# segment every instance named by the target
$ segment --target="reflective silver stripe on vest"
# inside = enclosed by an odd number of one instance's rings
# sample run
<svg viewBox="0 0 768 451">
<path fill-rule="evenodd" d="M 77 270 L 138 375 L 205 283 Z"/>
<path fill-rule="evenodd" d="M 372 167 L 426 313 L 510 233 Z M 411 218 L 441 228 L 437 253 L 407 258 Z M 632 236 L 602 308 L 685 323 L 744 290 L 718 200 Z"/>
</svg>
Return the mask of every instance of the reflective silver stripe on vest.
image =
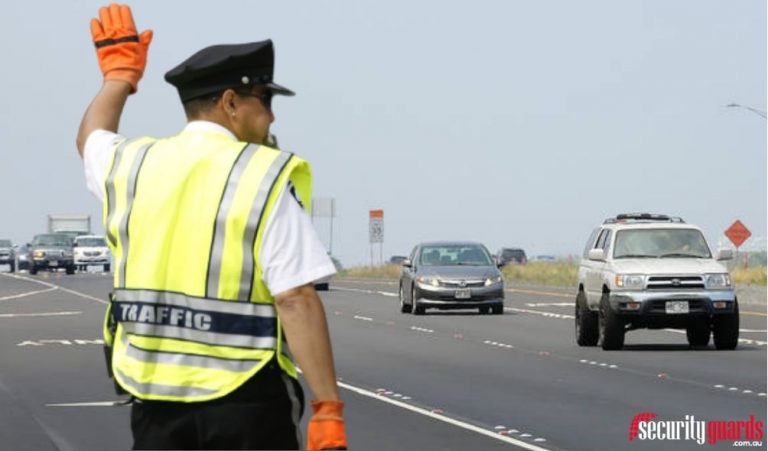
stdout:
<svg viewBox="0 0 768 451">
<path fill-rule="evenodd" d="M 180 293 L 135 289 L 116 289 L 114 292 L 114 297 L 116 301 L 137 302 L 143 302 L 157 304 L 162 304 L 180 307 L 187 307 L 197 310 L 211 310 L 225 313 L 272 318 L 277 316 L 275 308 L 273 304 L 262 304 L 237 302 L 188 296 Z"/>
<path fill-rule="evenodd" d="M 108 208 L 106 224 L 107 238 L 113 246 L 117 246 L 117 241 L 109 226 L 114 217 L 116 206 L 116 194 L 114 184 L 115 177 L 122 159 L 123 151 L 124 149 L 130 141 L 126 139 L 116 148 L 112 166 L 109 174 L 106 180 L 107 208 Z"/>
<path fill-rule="evenodd" d="M 188 354 L 159 351 L 149 351 L 138 348 L 129 343 L 127 347 L 127 355 L 132 358 L 139 360 L 145 363 L 186 366 L 191 367 L 197 367 L 209 369 L 217 369 L 226 371 L 243 373 L 252 370 L 254 366 L 258 365 L 261 359 L 239 360 L 235 360 Z"/>
<path fill-rule="evenodd" d="M 188 397 L 198 397 L 207 396 L 215 394 L 218 390 L 187 386 L 174 386 L 152 383 L 145 383 L 139 382 L 131 378 L 118 368 L 114 368 L 120 376 L 121 382 L 129 386 L 139 393 L 144 394 L 148 394 L 164 396 L 171 396 L 183 398 Z M 116 337 L 127 346 L 125 334 Z"/>
<path fill-rule="evenodd" d="M 274 184 L 287 163 L 293 155 L 289 153 L 281 151 L 275 159 L 267 171 L 259 188 L 250 213 L 246 226 L 242 243 L 242 252 L 243 258 L 240 285 L 238 293 L 238 299 L 243 299 L 248 300 L 251 294 L 252 282 L 254 275 L 255 258 L 254 253 L 254 246 L 260 221 L 267 203 L 268 198 Z"/>
<path fill-rule="evenodd" d="M 183 327 L 145 323 L 127 322 L 121 322 L 125 330 L 132 334 L 150 337 L 159 337 L 176 339 L 194 342 L 216 346 L 228 346 L 252 349 L 263 349 L 274 350 L 276 346 L 276 338 L 272 337 L 258 337 L 246 335 L 219 333 L 190 329 Z"/>
<path fill-rule="evenodd" d="M 148 150 L 154 143 L 154 140 L 144 145 L 138 150 L 135 158 L 132 163 L 128 177 L 126 191 L 127 196 L 125 210 L 124 214 L 120 220 L 118 228 L 123 251 L 121 258 L 118 261 L 118 270 L 120 285 L 126 287 L 126 276 L 127 258 L 129 254 L 129 244 L 128 225 L 135 195 L 137 178 L 141 166 Z"/>
<path fill-rule="evenodd" d="M 260 147 L 252 144 L 244 148 L 236 160 L 229 174 L 223 194 L 219 205 L 215 224 L 208 269 L 207 292 L 207 297 L 214 298 L 218 296 L 220 277 L 222 265 L 221 265 L 224 249 L 226 228 L 226 224 L 233 200 L 243 173 L 248 164 L 253 156 Z M 248 300 L 246 299 L 240 298 L 240 300 Z"/>
</svg>

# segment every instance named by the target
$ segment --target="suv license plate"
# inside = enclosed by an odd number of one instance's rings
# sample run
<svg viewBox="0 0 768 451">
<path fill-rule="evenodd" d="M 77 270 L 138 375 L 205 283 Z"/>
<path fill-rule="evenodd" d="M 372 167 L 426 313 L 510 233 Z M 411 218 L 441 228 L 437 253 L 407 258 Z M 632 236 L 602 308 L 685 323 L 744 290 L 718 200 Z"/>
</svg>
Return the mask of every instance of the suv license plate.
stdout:
<svg viewBox="0 0 768 451">
<path fill-rule="evenodd" d="M 56 267 L 54 266 L 58 266 L 58 262 L 56 261 L 50 261 L 49 264 L 49 266 Z"/>
<path fill-rule="evenodd" d="M 685 314 L 689 313 L 689 305 L 688 301 L 666 301 L 666 314 Z"/>
<path fill-rule="evenodd" d="M 458 299 L 467 299 L 471 298 L 471 290 L 467 288 L 468 289 L 457 289 L 455 294 L 455 298 Z"/>
</svg>

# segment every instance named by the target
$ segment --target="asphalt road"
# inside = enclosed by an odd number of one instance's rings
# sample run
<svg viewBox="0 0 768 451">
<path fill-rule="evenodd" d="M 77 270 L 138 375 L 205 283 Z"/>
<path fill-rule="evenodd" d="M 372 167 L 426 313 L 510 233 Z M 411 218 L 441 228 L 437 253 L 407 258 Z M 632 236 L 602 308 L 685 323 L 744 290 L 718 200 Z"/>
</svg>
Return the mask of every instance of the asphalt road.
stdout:
<svg viewBox="0 0 768 451">
<path fill-rule="evenodd" d="M 655 412 L 660 420 L 681 421 L 692 415 L 696 421 L 724 420 L 766 420 L 766 320 L 764 307 L 752 305 L 742 309 L 740 345 L 735 351 L 689 350 L 684 334 L 666 330 L 629 332 L 624 350 L 611 352 L 575 346 L 573 338 L 573 295 L 567 290 L 509 287 L 504 316 L 480 315 L 474 312 L 429 312 L 424 317 L 400 314 L 395 284 L 336 280 L 330 292 L 322 293 L 329 320 L 352 450 L 447 450 L 524 449 L 586 450 L 646 449 L 700 449 L 693 440 L 659 441 L 627 440 L 631 420 L 641 412 Z M 37 276 L 0 274 L 0 450 L 82 450 L 129 449 L 128 407 L 111 405 L 122 398 L 115 395 L 105 372 L 100 329 L 110 278 L 96 273 L 71 275 L 41 273 Z M 724 440 L 716 448 L 734 448 L 734 440 Z"/>
</svg>

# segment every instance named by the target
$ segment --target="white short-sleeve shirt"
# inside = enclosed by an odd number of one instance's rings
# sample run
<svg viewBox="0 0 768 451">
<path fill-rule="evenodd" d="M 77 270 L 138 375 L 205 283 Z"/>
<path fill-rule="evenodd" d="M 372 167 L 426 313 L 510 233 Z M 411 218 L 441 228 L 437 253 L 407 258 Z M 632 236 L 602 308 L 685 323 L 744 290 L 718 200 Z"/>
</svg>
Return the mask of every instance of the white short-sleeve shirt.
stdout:
<svg viewBox="0 0 768 451">
<path fill-rule="evenodd" d="M 264 280 L 271 293 L 274 295 L 334 274 L 336 270 L 308 217 L 295 198 L 289 193 L 290 189 L 284 189 L 278 199 L 271 216 L 267 221 L 260 253 Z M 106 180 L 111 150 L 117 142 L 126 139 L 122 136 L 106 130 L 95 130 L 88 137 L 85 145 L 83 157 L 87 188 L 103 203 L 103 188 Z M 194 121 L 187 124 L 184 130 L 200 130 L 224 133 L 236 140 L 235 136 L 225 128 L 215 123 L 204 121 Z"/>
</svg>

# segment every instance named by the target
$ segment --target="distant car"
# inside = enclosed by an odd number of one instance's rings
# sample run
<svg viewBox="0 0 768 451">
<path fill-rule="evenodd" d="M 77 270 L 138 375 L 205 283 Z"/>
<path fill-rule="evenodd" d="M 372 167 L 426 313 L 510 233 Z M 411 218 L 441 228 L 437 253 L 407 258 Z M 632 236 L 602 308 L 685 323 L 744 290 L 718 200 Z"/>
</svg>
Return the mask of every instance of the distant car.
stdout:
<svg viewBox="0 0 768 451">
<path fill-rule="evenodd" d="M 333 275 L 324 277 L 315 281 L 314 286 L 317 291 L 329 291 L 329 283 L 333 276 Z M 337 271 L 342 271 L 343 267 L 340 261 L 335 257 L 329 255 Z"/>
<path fill-rule="evenodd" d="M 33 239 L 30 250 L 31 258 L 29 269 L 30 274 L 34 275 L 40 270 L 55 270 L 60 268 L 64 268 L 67 274 L 75 274 L 75 266 L 73 258 L 72 241 L 67 234 L 44 234 L 36 235 Z"/>
<path fill-rule="evenodd" d="M 528 261 L 526 254 L 524 250 L 519 248 L 502 248 L 497 252 L 496 256 L 496 260 L 497 264 L 501 266 L 505 265 L 509 263 L 524 264 Z"/>
<path fill-rule="evenodd" d="M 391 256 L 388 262 L 390 264 L 401 265 L 407 258 L 406 256 L 394 255 L 395 256 Z"/>
<path fill-rule="evenodd" d="M 77 268 L 82 271 L 87 270 L 87 267 L 92 265 L 101 266 L 105 272 L 109 272 L 111 264 L 111 254 L 106 242 L 105 237 L 93 235 L 82 235 L 75 238 L 73 243 L 74 257 L 74 262 Z"/>
<path fill-rule="evenodd" d="M 529 262 L 553 262 L 557 260 L 556 256 L 550 255 L 537 255 L 530 258 Z"/>
<path fill-rule="evenodd" d="M 16 263 L 15 251 L 14 247 L 11 241 L 6 239 L 0 239 L 0 265 L 8 265 L 11 273 L 15 272 L 16 268 Z"/>
<path fill-rule="evenodd" d="M 16 269 L 20 271 L 25 270 L 29 270 L 30 264 L 30 249 L 29 244 L 20 245 L 16 252 L 17 265 Z"/>
<path fill-rule="evenodd" d="M 399 298 L 402 313 L 424 314 L 427 308 L 448 309 L 478 309 L 480 313 L 502 314 L 504 306 L 504 280 L 491 255 L 482 244 L 471 242 L 430 242 L 417 245 L 411 253 L 411 258 L 404 261 L 399 284 Z"/>
</svg>

